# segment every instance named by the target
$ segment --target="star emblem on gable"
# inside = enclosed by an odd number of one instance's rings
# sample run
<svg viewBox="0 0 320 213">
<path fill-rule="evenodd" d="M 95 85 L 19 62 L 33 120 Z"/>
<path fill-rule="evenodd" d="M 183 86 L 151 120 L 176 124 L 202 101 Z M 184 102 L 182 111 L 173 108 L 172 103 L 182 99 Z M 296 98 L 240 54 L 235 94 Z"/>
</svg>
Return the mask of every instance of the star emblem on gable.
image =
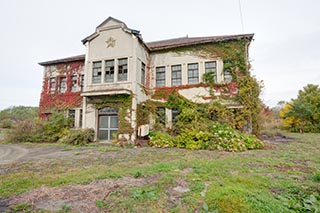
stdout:
<svg viewBox="0 0 320 213">
<path fill-rule="evenodd" d="M 110 37 L 106 40 L 107 48 L 111 47 L 111 48 L 115 46 L 115 44 L 116 40 L 114 38 Z"/>
</svg>

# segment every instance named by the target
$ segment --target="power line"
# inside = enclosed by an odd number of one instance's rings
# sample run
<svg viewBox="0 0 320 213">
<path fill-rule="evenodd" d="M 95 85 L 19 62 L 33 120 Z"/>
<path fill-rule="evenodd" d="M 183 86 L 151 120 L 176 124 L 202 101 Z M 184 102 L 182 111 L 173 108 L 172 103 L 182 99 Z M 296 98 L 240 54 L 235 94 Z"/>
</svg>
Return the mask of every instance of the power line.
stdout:
<svg viewBox="0 0 320 213">
<path fill-rule="evenodd" d="M 241 23 L 242 33 L 244 33 L 244 27 L 243 20 L 242 11 L 241 4 L 241 0 L 238 0 L 239 4 L 239 10 Z"/>
</svg>

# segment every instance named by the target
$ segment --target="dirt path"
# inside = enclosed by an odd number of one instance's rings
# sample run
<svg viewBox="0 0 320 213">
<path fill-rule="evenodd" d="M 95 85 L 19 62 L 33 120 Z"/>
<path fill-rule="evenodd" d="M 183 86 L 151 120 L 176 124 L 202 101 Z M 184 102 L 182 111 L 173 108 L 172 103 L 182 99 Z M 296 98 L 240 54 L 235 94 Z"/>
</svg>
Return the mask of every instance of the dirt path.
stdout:
<svg viewBox="0 0 320 213">
<path fill-rule="evenodd" d="M 28 149 L 26 149 L 20 146 L 21 145 L 4 144 L 0 144 L 0 165 L 7 164 L 18 160 L 24 156 L 29 152 Z"/>
</svg>

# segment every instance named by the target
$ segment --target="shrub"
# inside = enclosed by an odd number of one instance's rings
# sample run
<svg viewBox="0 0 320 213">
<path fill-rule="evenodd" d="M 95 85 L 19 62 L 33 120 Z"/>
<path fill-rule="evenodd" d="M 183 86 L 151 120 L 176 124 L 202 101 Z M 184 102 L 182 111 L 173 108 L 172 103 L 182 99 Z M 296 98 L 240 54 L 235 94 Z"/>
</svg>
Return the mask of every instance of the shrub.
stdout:
<svg viewBox="0 0 320 213">
<path fill-rule="evenodd" d="M 34 121 L 29 120 L 25 120 L 17 123 L 14 128 L 9 131 L 6 137 L 6 139 L 10 142 L 16 143 L 23 142 L 33 142 L 33 139 L 35 131 L 35 125 Z"/>
<path fill-rule="evenodd" d="M 157 133 L 153 136 L 151 136 L 150 145 L 157 147 L 174 147 L 190 149 L 194 150 L 198 149 L 217 150 L 215 149 L 234 152 L 244 151 L 250 149 L 258 149 L 263 147 L 263 143 L 258 139 L 252 135 L 243 134 L 227 125 L 213 122 L 212 121 L 210 126 L 209 124 L 207 130 L 198 130 L 194 128 L 190 129 L 185 128 L 181 130 L 180 134 L 176 137 L 163 133 Z"/>
<path fill-rule="evenodd" d="M 8 128 L 9 129 L 13 127 L 14 126 L 14 122 L 10 119 L 3 119 L 5 120 L 1 120 L 0 123 L 0 128 Z"/>
<path fill-rule="evenodd" d="M 7 140 L 14 143 L 25 142 L 56 142 L 63 136 L 62 132 L 67 131 L 70 126 L 70 119 L 64 117 L 64 114 L 58 113 L 53 115 L 47 120 L 28 120 L 20 121 L 8 132 L 7 136 Z"/>
<path fill-rule="evenodd" d="M 172 136 L 166 133 L 156 132 L 151 135 L 150 136 L 150 146 L 152 146 L 162 148 L 170 148 L 175 146 Z"/>
<path fill-rule="evenodd" d="M 92 129 L 79 129 L 77 130 L 70 130 L 64 131 L 63 135 L 59 140 L 59 142 L 65 143 L 73 145 L 80 145 L 82 146 L 87 144 L 93 142 L 94 138 L 94 130 Z"/>
<path fill-rule="evenodd" d="M 204 131 L 198 131 L 194 129 L 188 130 L 190 129 L 183 129 L 181 132 L 181 134 L 175 138 L 175 144 L 177 144 L 177 147 L 181 148 L 192 149 L 190 150 L 203 149 L 207 149 L 209 144 L 212 139 L 212 134 L 208 132 Z"/>
</svg>

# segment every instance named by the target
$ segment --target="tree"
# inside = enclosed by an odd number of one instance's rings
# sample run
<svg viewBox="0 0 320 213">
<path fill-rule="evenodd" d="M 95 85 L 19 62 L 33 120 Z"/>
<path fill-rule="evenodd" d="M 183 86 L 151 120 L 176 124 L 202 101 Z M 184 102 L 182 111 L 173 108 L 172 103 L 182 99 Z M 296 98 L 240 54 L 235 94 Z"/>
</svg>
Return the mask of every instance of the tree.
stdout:
<svg viewBox="0 0 320 213">
<path fill-rule="evenodd" d="M 289 104 L 288 110 L 283 114 L 282 118 L 286 119 L 290 117 L 300 121 L 299 122 L 290 127 L 296 129 L 298 128 L 306 132 L 320 132 L 320 89 L 318 85 L 309 84 L 299 91 L 297 98 L 292 100 Z M 295 129 L 290 129 L 293 130 Z"/>
</svg>

